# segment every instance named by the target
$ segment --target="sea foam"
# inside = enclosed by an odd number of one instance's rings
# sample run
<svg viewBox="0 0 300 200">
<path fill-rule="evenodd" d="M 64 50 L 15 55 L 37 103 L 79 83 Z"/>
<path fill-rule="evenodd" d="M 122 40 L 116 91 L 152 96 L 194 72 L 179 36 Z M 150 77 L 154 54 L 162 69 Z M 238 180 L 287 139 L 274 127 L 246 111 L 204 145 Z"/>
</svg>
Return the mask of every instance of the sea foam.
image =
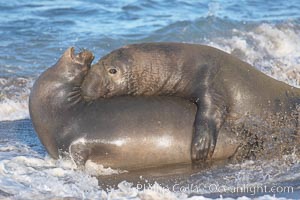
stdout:
<svg viewBox="0 0 300 200">
<path fill-rule="evenodd" d="M 300 35 L 300 31 L 294 24 L 290 23 L 275 25 L 264 23 L 255 27 L 249 31 L 243 31 L 235 29 L 232 30 L 232 36 L 228 38 L 218 37 L 206 42 L 210 45 L 221 49 L 236 56 L 258 68 L 259 70 L 276 79 L 297 87 L 300 87 Z"/>
</svg>

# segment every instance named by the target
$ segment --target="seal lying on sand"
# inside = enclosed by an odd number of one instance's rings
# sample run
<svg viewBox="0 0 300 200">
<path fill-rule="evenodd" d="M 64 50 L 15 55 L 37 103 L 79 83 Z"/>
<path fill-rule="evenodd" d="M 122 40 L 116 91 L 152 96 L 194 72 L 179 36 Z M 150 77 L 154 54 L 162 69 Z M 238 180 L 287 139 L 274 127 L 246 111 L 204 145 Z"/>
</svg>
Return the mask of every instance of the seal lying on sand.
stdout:
<svg viewBox="0 0 300 200">
<path fill-rule="evenodd" d="M 300 90 L 284 83 L 271 78 L 262 73 L 253 67 L 229 54 L 214 48 L 206 46 L 193 44 L 167 43 L 146 43 L 131 45 L 118 49 L 105 56 L 96 64 L 92 67 L 85 79 L 82 86 L 82 93 L 86 99 L 93 100 L 101 97 L 105 98 L 124 95 L 141 96 L 173 96 L 182 97 L 196 103 L 198 108 L 194 124 L 194 135 L 192 141 L 191 156 L 193 161 L 204 160 L 211 157 L 214 149 L 219 132 L 224 122 L 228 122 L 233 120 L 233 124 L 240 123 L 247 115 L 265 121 L 269 116 L 279 113 L 289 116 L 300 102 Z"/>
<path fill-rule="evenodd" d="M 84 51 L 75 56 L 74 49 L 70 48 L 64 54 L 57 63 L 42 74 L 35 83 L 31 91 L 29 105 L 31 118 L 35 129 L 42 143 L 52 157 L 58 158 L 61 152 L 68 152 L 78 165 L 83 165 L 88 159 L 107 167 L 126 169 L 143 168 L 183 163 L 191 163 L 190 154 L 190 142 L 192 138 L 193 124 L 196 110 L 196 106 L 192 103 L 183 99 L 174 97 L 118 97 L 110 99 L 99 99 L 91 103 L 85 102 L 80 95 L 80 86 L 89 68 L 94 57 L 91 52 Z M 231 136 L 225 130 L 220 133 L 213 159 L 226 159 L 233 155 L 240 143 L 235 135 Z"/>
</svg>

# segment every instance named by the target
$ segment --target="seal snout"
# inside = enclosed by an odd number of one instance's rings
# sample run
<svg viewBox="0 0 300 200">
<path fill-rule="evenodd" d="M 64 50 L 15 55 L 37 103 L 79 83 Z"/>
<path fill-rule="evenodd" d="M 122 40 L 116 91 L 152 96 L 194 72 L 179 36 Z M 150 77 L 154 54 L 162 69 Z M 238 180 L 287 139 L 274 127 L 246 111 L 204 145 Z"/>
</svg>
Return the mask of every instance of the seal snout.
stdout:
<svg viewBox="0 0 300 200">
<path fill-rule="evenodd" d="M 82 95 L 84 98 L 84 99 L 88 101 L 97 99 L 98 98 L 99 98 L 104 91 L 101 92 L 100 89 L 99 85 L 101 84 L 100 77 L 96 74 L 89 72 L 85 78 L 81 86 Z"/>
<path fill-rule="evenodd" d="M 80 64 L 86 65 L 91 65 L 92 61 L 94 60 L 94 56 L 93 53 L 87 50 L 84 50 L 80 52 L 77 54 L 75 52 L 75 48 L 73 47 L 71 47 L 67 49 L 63 57 L 69 58 L 71 60 L 76 62 Z"/>
<path fill-rule="evenodd" d="M 82 63 L 90 65 L 92 62 L 94 58 L 94 56 L 92 52 L 85 50 L 76 55 L 76 59 L 82 62 Z"/>
</svg>

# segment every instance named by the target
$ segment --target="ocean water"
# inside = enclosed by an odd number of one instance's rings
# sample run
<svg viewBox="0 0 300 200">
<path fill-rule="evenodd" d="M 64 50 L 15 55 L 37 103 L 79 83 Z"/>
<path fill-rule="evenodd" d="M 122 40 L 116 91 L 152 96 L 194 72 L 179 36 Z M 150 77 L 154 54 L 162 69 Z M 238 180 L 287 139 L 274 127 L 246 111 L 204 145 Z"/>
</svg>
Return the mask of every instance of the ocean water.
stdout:
<svg viewBox="0 0 300 200">
<path fill-rule="evenodd" d="M 290 199 L 300 199 L 300 159 L 293 154 L 270 161 L 249 162 L 217 168 L 201 173 L 192 175 L 191 183 L 207 183 L 200 190 L 164 188 L 158 185 L 154 187 L 142 190 L 126 181 L 120 182 L 117 188 L 106 192 L 100 185 L 101 177 L 97 179 L 94 175 L 121 173 L 117 170 L 101 168 L 90 162 L 84 171 L 77 170 L 71 161 L 62 159 L 56 160 L 50 159 L 32 129 L 28 108 L 28 97 L 32 84 L 43 71 L 55 63 L 65 49 L 74 45 L 77 49 L 86 48 L 95 53 L 95 61 L 115 48 L 131 43 L 168 41 L 206 44 L 219 48 L 244 60 L 270 76 L 300 88 L 300 0 L 276 0 L 270 1 L 240 0 L 232 1 L 222 0 L 218 1 L 164 0 L 124 0 L 106 1 L 86 0 L 62 1 L 55 0 L 41 1 L 10 0 L 0 2 L 0 142 L 0 199 L 51 199 L 69 197 L 84 199 L 230 199 Z M 214 190 L 208 186 L 235 187 L 245 185 L 252 187 L 259 184 L 263 185 L 281 187 L 282 191 L 270 192 L 255 192 L 255 195 L 243 192 L 226 196 L 220 196 L 220 190 Z M 286 185 L 292 187 L 293 191 L 283 190 Z"/>
</svg>

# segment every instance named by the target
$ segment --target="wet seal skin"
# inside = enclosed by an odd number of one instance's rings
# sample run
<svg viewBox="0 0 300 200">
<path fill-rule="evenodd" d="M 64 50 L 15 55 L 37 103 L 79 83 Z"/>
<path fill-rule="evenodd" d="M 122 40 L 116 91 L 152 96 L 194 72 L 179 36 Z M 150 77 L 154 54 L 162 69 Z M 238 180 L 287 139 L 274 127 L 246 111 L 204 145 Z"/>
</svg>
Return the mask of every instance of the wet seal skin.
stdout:
<svg viewBox="0 0 300 200">
<path fill-rule="evenodd" d="M 78 166 L 82 166 L 89 160 L 107 167 L 130 170 L 153 167 L 161 167 L 166 165 L 191 163 L 190 152 L 193 129 L 193 123 L 197 107 L 191 102 L 177 97 L 152 96 L 148 97 L 117 97 L 108 99 L 102 98 L 92 102 L 85 102 L 81 95 L 80 86 L 89 69 L 94 56 L 90 51 L 83 51 L 76 55 L 73 48 L 69 48 L 63 55 L 56 64 L 48 69 L 37 79 L 31 91 L 29 105 L 31 118 L 35 129 L 42 143 L 53 158 L 57 158 L 67 152 Z M 225 160 L 233 156 L 241 143 L 236 136 L 229 133 L 225 129 L 220 131 L 218 142 L 212 160 Z"/>
<path fill-rule="evenodd" d="M 250 65 L 220 50 L 207 46 L 194 44 L 172 43 L 143 43 L 126 46 L 116 50 L 103 57 L 91 69 L 86 76 L 82 86 L 82 94 L 86 100 L 94 100 L 101 97 L 106 98 L 128 95 L 133 96 L 172 96 L 181 97 L 189 100 L 197 105 L 197 110 L 194 122 L 194 130 L 191 147 L 191 159 L 195 162 L 211 159 L 217 142 L 218 134 L 224 123 L 231 123 L 233 127 L 240 125 L 247 116 L 263 121 L 279 114 L 290 116 L 300 102 L 300 89 L 291 86 L 271 78 L 256 69 Z M 295 120 L 293 132 L 299 131 L 299 126 Z"/>
<path fill-rule="evenodd" d="M 95 58 L 91 52 L 87 51 L 80 52 L 79 54 L 75 55 L 73 47 L 65 51 L 63 55 L 54 66 L 51 67 L 41 74 L 32 87 L 29 99 L 29 109 L 34 128 L 38 134 L 38 136 L 42 143 L 46 148 L 49 154 L 54 158 L 59 158 L 58 147 L 64 148 L 64 146 L 58 138 L 63 137 L 64 132 L 60 132 L 63 128 L 68 118 L 77 117 L 72 115 L 72 110 L 76 109 L 75 105 L 82 102 L 82 98 L 80 94 L 80 88 L 83 79 L 91 65 L 91 61 Z"/>
</svg>

